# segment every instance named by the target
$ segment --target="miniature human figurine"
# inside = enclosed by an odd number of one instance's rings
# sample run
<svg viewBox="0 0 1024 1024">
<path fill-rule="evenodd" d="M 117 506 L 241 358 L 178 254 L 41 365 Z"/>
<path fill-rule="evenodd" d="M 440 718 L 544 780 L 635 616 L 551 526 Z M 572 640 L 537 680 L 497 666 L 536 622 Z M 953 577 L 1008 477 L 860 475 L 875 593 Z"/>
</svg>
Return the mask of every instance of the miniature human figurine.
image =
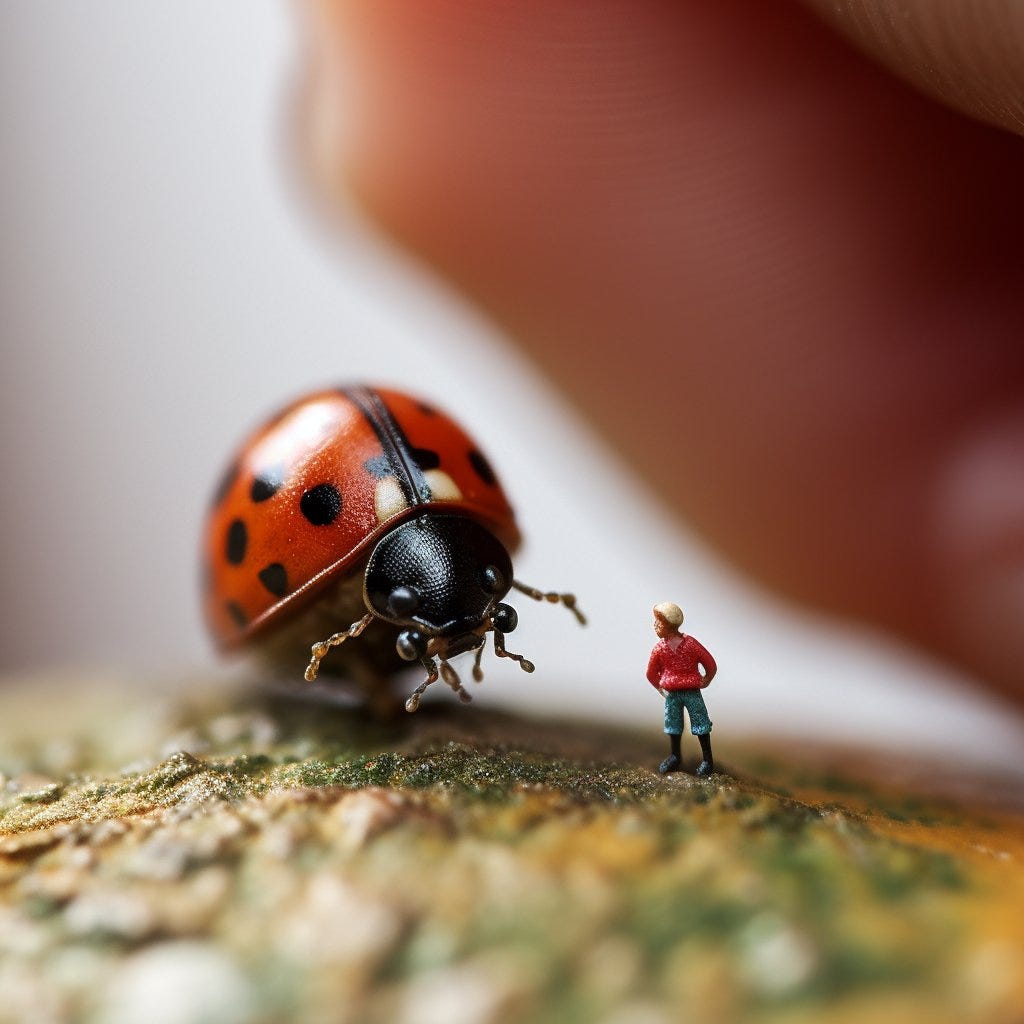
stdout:
<svg viewBox="0 0 1024 1024">
<path fill-rule="evenodd" d="M 694 638 L 682 632 L 683 612 L 677 604 L 666 602 L 654 606 L 654 629 L 659 639 L 652 651 L 647 670 L 647 679 L 665 698 L 664 732 L 670 737 L 671 754 L 659 765 L 659 772 L 665 774 L 682 769 L 681 740 L 684 707 L 689 717 L 691 732 L 700 740 L 702 760 L 697 768 L 697 776 L 706 777 L 713 773 L 713 759 L 710 738 L 712 725 L 700 690 L 711 683 L 717 671 L 716 662 L 709 652 Z"/>
</svg>

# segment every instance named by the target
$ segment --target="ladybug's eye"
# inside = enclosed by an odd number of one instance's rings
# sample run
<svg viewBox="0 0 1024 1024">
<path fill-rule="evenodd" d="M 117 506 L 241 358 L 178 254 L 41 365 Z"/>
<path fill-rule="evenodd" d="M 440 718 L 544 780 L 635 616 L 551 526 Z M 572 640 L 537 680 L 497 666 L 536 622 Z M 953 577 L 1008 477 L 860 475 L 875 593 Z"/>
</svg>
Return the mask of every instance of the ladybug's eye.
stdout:
<svg viewBox="0 0 1024 1024">
<path fill-rule="evenodd" d="M 396 643 L 396 651 L 402 659 L 408 661 L 418 660 L 426 655 L 428 640 L 424 635 L 414 630 L 406 630 L 399 634 Z"/>
<path fill-rule="evenodd" d="M 482 572 L 482 585 L 485 592 L 492 594 L 497 594 L 505 591 L 505 582 L 502 574 L 498 568 L 492 565 L 487 565 Z"/>
<path fill-rule="evenodd" d="M 406 586 L 401 586 L 394 589 L 388 597 L 388 607 L 392 615 L 396 618 L 406 618 L 418 608 L 420 600 L 419 595 L 413 588 Z"/>
</svg>

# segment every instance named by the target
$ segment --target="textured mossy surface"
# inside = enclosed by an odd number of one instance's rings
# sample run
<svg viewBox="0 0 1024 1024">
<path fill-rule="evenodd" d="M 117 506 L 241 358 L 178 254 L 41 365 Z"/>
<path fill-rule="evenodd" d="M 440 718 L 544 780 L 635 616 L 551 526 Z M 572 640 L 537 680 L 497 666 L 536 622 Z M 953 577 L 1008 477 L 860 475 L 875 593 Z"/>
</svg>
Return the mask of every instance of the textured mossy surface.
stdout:
<svg viewBox="0 0 1024 1024">
<path fill-rule="evenodd" d="M 170 699 L 47 692 L 12 699 L 0 737 L 0 1021 L 178 1022 L 393 1021 L 415 1024 L 521 1021 L 655 1024 L 672 1021 L 1020 1021 L 1024 998 L 1024 831 L 1016 813 L 970 800 L 942 801 L 893 778 L 895 769 L 842 757 L 781 755 L 751 746 L 724 747 L 723 771 L 707 780 L 654 773 L 664 738 L 591 725 L 534 721 L 443 702 L 383 724 L 325 700 L 250 691 Z"/>
</svg>

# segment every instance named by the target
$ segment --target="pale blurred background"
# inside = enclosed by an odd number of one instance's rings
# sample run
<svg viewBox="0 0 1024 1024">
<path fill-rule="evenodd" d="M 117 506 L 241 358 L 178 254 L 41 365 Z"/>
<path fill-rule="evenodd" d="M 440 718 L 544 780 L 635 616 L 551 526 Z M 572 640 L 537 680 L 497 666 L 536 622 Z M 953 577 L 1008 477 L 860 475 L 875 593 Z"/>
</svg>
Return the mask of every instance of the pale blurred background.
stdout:
<svg viewBox="0 0 1024 1024">
<path fill-rule="evenodd" d="M 53 677 L 53 669 L 111 673 L 144 686 L 198 673 L 215 661 L 197 616 L 196 547 L 203 512 L 218 471 L 242 433 L 286 398 L 326 382 L 366 380 L 403 386 L 442 404 L 478 436 L 503 475 L 528 540 L 516 574 L 537 586 L 575 590 L 592 623 L 583 633 L 561 609 L 523 605 L 515 646 L 539 664 L 533 677 L 493 662 L 478 699 L 489 704 L 571 711 L 648 725 L 659 757 L 661 700 L 644 679 L 654 601 L 675 600 L 687 611 L 687 628 L 717 655 L 721 673 L 706 697 L 719 734 L 749 732 L 835 738 L 930 753 L 1024 774 L 1024 723 L 1018 714 L 955 674 L 886 640 L 794 611 L 744 582 L 676 526 L 492 328 L 428 273 L 386 245 L 354 213 L 343 233 L 327 233 L 306 201 L 289 153 L 288 128 L 296 42 L 288 7 L 277 0 L 106 2 L 87 4 L 5 3 L 0 10 L 0 109 L 3 121 L 0 415 L 3 462 L 0 670 L 13 681 Z"/>
</svg>

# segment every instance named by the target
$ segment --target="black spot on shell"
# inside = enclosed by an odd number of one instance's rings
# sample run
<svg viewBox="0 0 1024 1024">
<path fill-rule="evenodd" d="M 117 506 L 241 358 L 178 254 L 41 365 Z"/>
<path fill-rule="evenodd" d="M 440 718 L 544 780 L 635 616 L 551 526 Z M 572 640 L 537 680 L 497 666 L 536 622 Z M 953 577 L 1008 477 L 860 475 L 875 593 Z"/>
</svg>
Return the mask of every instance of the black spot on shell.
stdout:
<svg viewBox="0 0 1024 1024">
<path fill-rule="evenodd" d="M 334 485 L 327 483 L 321 483 L 306 491 L 300 499 L 300 508 L 305 518 L 312 524 L 316 526 L 323 526 L 328 525 L 336 519 L 342 510 L 342 498 L 340 493 Z"/>
<path fill-rule="evenodd" d="M 239 565 L 244 561 L 247 545 L 247 530 L 243 520 L 235 519 L 230 525 L 227 532 L 225 548 L 227 560 L 232 564 Z"/>
<path fill-rule="evenodd" d="M 219 505 L 223 502 L 235 481 L 240 471 L 240 466 L 238 462 L 233 462 L 225 470 L 216 487 L 210 504 L 214 507 Z"/>
<path fill-rule="evenodd" d="M 246 615 L 239 605 L 233 601 L 227 601 L 224 606 L 232 619 L 239 628 L 245 628 L 248 624 L 248 619 Z"/>
<path fill-rule="evenodd" d="M 468 454 L 469 461 L 472 467 L 480 479 L 489 486 L 494 486 L 496 483 L 496 477 L 492 468 L 489 462 L 483 454 L 474 448 Z"/>
<path fill-rule="evenodd" d="M 284 596 L 288 590 L 287 572 L 281 563 L 276 562 L 267 565 L 258 574 L 260 581 L 269 592 L 279 597 Z"/>
<path fill-rule="evenodd" d="M 411 452 L 412 457 L 421 470 L 431 470 L 440 467 L 440 457 L 435 451 L 423 448 L 414 448 Z"/>
<path fill-rule="evenodd" d="M 418 410 L 424 415 L 432 417 L 437 415 L 437 410 L 432 406 L 426 403 L 418 402 L 417 405 Z"/>
<path fill-rule="evenodd" d="M 283 466 L 274 466 L 262 471 L 254 477 L 250 491 L 250 495 L 253 502 L 259 503 L 267 500 L 275 495 L 283 483 Z"/>
</svg>

